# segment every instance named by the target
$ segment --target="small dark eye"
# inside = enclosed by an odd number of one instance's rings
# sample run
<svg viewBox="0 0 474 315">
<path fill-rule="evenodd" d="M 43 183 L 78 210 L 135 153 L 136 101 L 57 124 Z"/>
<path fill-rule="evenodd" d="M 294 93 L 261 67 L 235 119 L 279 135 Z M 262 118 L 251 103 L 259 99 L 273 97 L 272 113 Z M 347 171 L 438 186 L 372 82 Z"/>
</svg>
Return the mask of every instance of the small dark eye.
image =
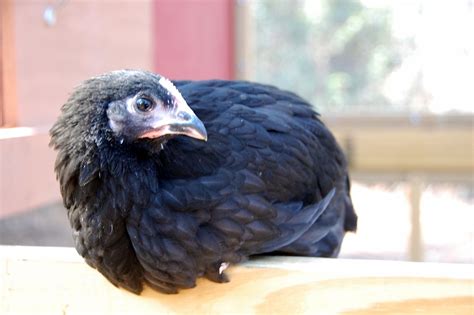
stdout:
<svg viewBox="0 0 474 315">
<path fill-rule="evenodd" d="M 152 110 L 155 106 L 155 103 L 151 99 L 144 97 L 140 97 L 136 99 L 135 103 L 136 109 L 142 112 L 148 112 Z"/>
</svg>

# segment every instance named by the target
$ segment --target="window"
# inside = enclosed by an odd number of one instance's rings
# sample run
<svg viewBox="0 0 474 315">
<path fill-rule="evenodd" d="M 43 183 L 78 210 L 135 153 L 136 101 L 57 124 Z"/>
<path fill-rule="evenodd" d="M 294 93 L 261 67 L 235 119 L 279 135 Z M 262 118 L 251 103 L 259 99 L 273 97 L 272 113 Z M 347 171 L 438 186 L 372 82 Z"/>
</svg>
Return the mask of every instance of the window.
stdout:
<svg viewBox="0 0 474 315">
<path fill-rule="evenodd" d="M 247 2 L 251 22 L 243 29 L 250 41 L 247 45 L 237 46 L 250 50 L 239 62 L 239 67 L 246 67 L 246 78 L 279 86 L 296 92 L 309 100 L 325 113 L 358 111 L 373 112 L 403 112 L 444 113 L 452 111 L 474 113 L 474 95 L 470 86 L 474 79 L 474 44 L 472 31 L 474 27 L 474 1 L 433 2 L 428 0 L 408 1 L 355 0 L 307 0 L 287 1 L 259 0 Z"/>
</svg>

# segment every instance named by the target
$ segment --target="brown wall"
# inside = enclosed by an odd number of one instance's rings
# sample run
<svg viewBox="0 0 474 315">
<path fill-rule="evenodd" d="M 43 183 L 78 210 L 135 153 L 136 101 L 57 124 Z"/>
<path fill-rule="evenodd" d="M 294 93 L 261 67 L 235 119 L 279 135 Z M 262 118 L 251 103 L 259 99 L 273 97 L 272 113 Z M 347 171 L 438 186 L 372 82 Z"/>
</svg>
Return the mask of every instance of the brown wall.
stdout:
<svg viewBox="0 0 474 315">
<path fill-rule="evenodd" d="M 59 199 L 59 191 L 52 169 L 55 154 L 48 146 L 48 130 L 58 115 L 60 106 L 64 103 L 72 89 L 85 79 L 107 71 L 124 68 L 136 68 L 153 70 L 173 78 L 224 78 L 229 79 L 233 77 L 233 24 L 234 0 L 74 0 L 64 1 L 56 10 L 57 22 L 52 26 L 48 26 L 43 19 L 44 12 L 48 5 L 62 2 L 47 0 L 0 0 L 2 4 L 7 3 L 10 9 L 8 14 L 9 26 L 13 39 L 8 43 L 12 48 L 13 56 L 8 61 L 14 71 L 8 77 L 16 86 L 8 91 L 16 97 L 14 107 L 15 121 L 10 125 L 33 127 L 28 130 L 0 129 L 0 216 L 25 210 Z M 0 68 L 2 75 L 7 73 Z M 0 91 L 0 96 L 7 95 Z"/>
<path fill-rule="evenodd" d="M 83 1 L 66 1 L 57 9 L 57 23 L 53 26 L 47 26 L 43 19 L 43 12 L 47 5 L 59 1 L 40 0 L 30 1 L 14 1 L 14 8 L 18 107 L 18 126 L 29 126 L 50 125 L 57 115 L 59 107 L 63 104 L 72 88 L 86 78 L 111 70 L 123 68 L 139 68 L 152 70 L 152 57 L 151 40 L 152 34 L 151 13 L 151 0 L 129 1 L 109 1 L 105 0 Z"/>
<path fill-rule="evenodd" d="M 0 0 L 9 2 L 13 7 L 11 18 L 14 38 L 9 44 L 14 45 L 13 67 L 16 71 L 17 126 L 35 127 L 31 129 L 0 129 L 0 217 L 35 207 L 59 199 L 59 188 L 53 173 L 54 153 L 48 146 L 49 138 L 47 131 L 56 118 L 60 107 L 66 100 L 71 90 L 83 80 L 106 71 L 123 68 L 138 68 L 152 70 L 152 0 L 126 1 L 93 0 L 89 1 L 66 1 L 57 11 L 57 23 L 51 27 L 46 25 L 43 19 L 43 12 L 47 5 L 58 1 L 37 0 L 33 1 L 21 0 Z"/>
</svg>

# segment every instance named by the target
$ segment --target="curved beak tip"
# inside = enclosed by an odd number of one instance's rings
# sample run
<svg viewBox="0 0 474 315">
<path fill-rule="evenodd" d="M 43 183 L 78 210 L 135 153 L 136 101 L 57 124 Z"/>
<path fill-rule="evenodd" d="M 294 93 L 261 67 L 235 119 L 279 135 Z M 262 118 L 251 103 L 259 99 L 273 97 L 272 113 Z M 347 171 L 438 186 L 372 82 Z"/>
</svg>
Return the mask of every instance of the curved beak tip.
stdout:
<svg viewBox="0 0 474 315">
<path fill-rule="evenodd" d="M 192 121 L 190 129 L 192 129 L 192 131 L 188 134 L 187 135 L 191 137 L 195 138 L 199 140 L 206 141 L 208 140 L 208 136 L 207 131 L 202 121 L 197 118 Z"/>
</svg>

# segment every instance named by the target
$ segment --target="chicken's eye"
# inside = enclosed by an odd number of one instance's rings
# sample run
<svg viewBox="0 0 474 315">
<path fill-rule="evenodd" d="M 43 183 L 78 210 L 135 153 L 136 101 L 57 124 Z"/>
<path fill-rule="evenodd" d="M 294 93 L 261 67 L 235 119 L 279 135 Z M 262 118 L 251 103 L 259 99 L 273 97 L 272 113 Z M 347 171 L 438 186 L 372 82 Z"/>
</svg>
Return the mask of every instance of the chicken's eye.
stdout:
<svg viewBox="0 0 474 315">
<path fill-rule="evenodd" d="M 140 97 L 136 99 L 135 104 L 136 109 L 141 112 L 148 112 L 152 110 L 155 106 L 155 103 L 150 99 L 146 97 Z"/>
</svg>

